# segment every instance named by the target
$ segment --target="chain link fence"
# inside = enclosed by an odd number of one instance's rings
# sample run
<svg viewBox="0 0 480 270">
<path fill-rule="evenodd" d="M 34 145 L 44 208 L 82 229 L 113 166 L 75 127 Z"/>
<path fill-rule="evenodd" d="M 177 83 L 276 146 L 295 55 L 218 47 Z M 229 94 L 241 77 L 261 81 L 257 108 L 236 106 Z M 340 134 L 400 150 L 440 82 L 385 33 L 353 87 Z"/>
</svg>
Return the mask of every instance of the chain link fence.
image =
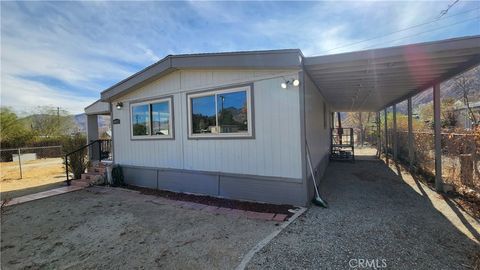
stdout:
<svg viewBox="0 0 480 270">
<path fill-rule="evenodd" d="M 462 194 L 475 194 L 480 197 L 480 130 L 444 130 L 442 133 L 441 143 L 442 149 L 442 176 L 445 183 L 451 185 L 458 192 Z M 418 127 L 413 129 L 413 170 L 429 179 L 433 181 L 435 174 L 435 157 L 434 136 L 433 131 L 426 128 Z M 405 119 L 398 124 L 397 137 L 397 153 L 399 161 L 406 165 L 410 165 L 409 151 L 408 146 L 408 133 Z M 391 158 L 393 157 L 394 141 L 394 137 L 392 117 L 387 117 L 387 128 L 385 131 L 384 112 L 380 114 L 381 121 L 380 125 L 381 145 Z M 367 136 L 367 141 L 372 145 L 376 145 L 378 138 L 372 128 L 371 136 Z M 387 144 L 384 143 L 387 138 Z"/>
<path fill-rule="evenodd" d="M 22 179 L 23 180 L 35 180 L 42 183 L 42 179 L 50 178 L 59 179 L 61 174 L 64 173 L 63 155 L 62 146 L 55 146 L 30 147 L 18 148 L 0 149 L 0 168 L 1 170 L 0 179 L 5 186 L 5 181 Z"/>
<path fill-rule="evenodd" d="M 461 133 L 449 132 L 443 132 L 441 141 L 442 149 L 442 176 L 445 183 L 452 185 L 459 193 L 470 192 L 480 193 L 480 134 L 473 132 L 462 131 Z M 434 133 L 427 131 L 415 131 L 413 134 L 414 145 L 413 149 L 414 157 L 413 168 L 420 173 L 433 179 L 435 172 Z M 398 141 L 398 159 L 408 165 L 409 164 L 408 135 L 408 131 L 397 131 Z M 389 136 L 392 141 L 394 136 Z M 393 134 L 390 129 L 389 135 Z"/>
</svg>

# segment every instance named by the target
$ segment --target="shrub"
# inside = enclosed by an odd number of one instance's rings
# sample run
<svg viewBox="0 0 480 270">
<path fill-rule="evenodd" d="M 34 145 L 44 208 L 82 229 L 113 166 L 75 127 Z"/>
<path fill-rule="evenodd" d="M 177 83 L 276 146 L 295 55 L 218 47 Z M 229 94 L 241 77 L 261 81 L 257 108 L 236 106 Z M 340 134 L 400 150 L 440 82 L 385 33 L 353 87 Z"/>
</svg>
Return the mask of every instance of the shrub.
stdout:
<svg viewBox="0 0 480 270">
<path fill-rule="evenodd" d="M 112 186 L 124 186 L 124 178 L 122 169 L 120 165 L 115 165 L 112 170 Z"/>
<path fill-rule="evenodd" d="M 87 153 L 88 147 L 81 150 L 68 156 L 68 168 L 69 172 L 73 174 L 74 179 L 78 179 L 81 178 L 81 174 L 84 173 L 88 166 L 88 160 Z M 75 135 L 63 137 L 62 142 L 63 148 L 62 146 L 63 154 L 65 155 L 72 152 L 77 150 L 86 145 L 86 139 L 85 135 L 81 134 L 75 134 Z M 64 158 L 64 164 L 66 161 L 64 156 Z"/>
</svg>

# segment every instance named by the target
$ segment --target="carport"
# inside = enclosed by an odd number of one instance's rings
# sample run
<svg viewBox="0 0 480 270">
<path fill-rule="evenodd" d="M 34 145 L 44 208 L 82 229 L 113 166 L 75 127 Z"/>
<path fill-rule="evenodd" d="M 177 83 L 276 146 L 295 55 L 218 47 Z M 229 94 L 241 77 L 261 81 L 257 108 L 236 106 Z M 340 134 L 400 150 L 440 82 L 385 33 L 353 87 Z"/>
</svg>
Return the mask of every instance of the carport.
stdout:
<svg viewBox="0 0 480 270">
<path fill-rule="evenodd" d="M 304 67 L 324 96 L 332 106 L 333 111 L 344 112 L 377 112 L 377 129 L 380 130 L 380 111 L 385 110 L 385 131 L 387 127 L 387 109 L 393 107 L 393 159 L 397 161 L 398 146 L 396 112 L 396 104 L 408 100 L 408 144 L 409 160 L 412 165 L 413 158 L 412 97 L 421 92 L 433 88 L 434 118 L 435 174 L 435 186 L 437 191 L 443 191 L 443 184 L 441 172 L 441 155 L 440 84 L 480 64 L 480 36 L 472 36 L 432 42 L 330 55 L 304 58 Z M 388 136 L 383 139 L 378 135 L 378 146 L 386 151 L 386 147 L 380 147 L 387 144 Z"/>
</svg>

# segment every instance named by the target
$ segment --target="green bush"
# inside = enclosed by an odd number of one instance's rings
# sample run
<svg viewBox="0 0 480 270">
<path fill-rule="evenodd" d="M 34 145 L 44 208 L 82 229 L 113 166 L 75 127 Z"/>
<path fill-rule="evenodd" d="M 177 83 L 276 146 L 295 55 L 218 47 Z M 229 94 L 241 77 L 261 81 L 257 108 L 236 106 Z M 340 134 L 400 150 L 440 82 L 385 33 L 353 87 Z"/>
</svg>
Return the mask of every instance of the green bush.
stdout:
<svg viewBox="0 0 480 270">
<path fill-rule="evenodd" d="M 0 144 L 2 149 L 9 148 L 13 148 L 22 147 L 34 137 L 34 133 L 26 127 L 26 126 L 16 114 L 13 110 L 7 107 L 0 107 L 0 124 L 1 122 L 0 131 Z"/>
<path fill-rule="evenodd" d="M 73 173 L 73 179 L 80 179 L 82 173 L 84 173 L 87 168 L 89 164 L 87 153 L 88 153 L 88 147 L 81 150 L 68 156 L 68 169 L 70 173 Z M 62 138 L 62 146 L 63 154 L 65 155 L 81 148 L 86 145 L 86 139 L 85 135 L 81 134 L 76 134 L 71 136 L 66 136 Z M 64 156 L 64 165 L 66 161 Z"/>
</svg>

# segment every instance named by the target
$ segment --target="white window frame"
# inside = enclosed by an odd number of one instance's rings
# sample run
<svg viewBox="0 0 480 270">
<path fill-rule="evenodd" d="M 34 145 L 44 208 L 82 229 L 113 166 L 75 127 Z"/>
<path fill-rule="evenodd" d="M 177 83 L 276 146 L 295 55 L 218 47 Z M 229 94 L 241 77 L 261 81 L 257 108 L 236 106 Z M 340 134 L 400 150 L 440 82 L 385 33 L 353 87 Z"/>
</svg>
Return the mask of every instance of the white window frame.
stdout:
<svg viewBox="0 0 480 270">
<path fill-rule="evenodd" d="M 188 138 L 194 139 L 198 139 L 202 138 L 211 139 L 236 138 L 253 138 L 253 117 L 252 113 L 253 109 L 252 96 L 252 85 L 248 85 L 246 86 L 242 86 L 230 88 L 226 88 L 215 90 L 208 90 L 196 93 L 187 94 L 188 113 Z M 247 126 L 248 130 L 247 132 L 229 133 L 207 133 L 201 134 L 193 133 L 192 114 L 192 99 L 197 98 L 214 95 L 215 99 L 215 103 L 216 121 L 217 127 L 219 127 L 218 122 L 217 95 L 221 94 L 237 92 L 242 92 L 240 91 L 245 91 L 247 100 L 246 104 L 247 108 Z"/>
<path fill-rule="evenodd" d="M 143 140 L 148 139 L 146 140 L 157 139 L 174 139 L 174 126 L 173 119 L 174 121 L 173 112 L 173 97 L 167 97 L 158 99 L 148 100 L 140 102 L 130 102 L 130 135 L 132 140 Z M 153 104 L 165 102 L 168 102 L 169 110 L 169 135 L 160 135 L 152 134 L 152 118 L 151 105 Z M 149 121 L 150 121 L 149 125 L 149 129 L 150 135 L 133 135 L 133 107 L 142 105 L 148 105 Z"/>
</svg>

